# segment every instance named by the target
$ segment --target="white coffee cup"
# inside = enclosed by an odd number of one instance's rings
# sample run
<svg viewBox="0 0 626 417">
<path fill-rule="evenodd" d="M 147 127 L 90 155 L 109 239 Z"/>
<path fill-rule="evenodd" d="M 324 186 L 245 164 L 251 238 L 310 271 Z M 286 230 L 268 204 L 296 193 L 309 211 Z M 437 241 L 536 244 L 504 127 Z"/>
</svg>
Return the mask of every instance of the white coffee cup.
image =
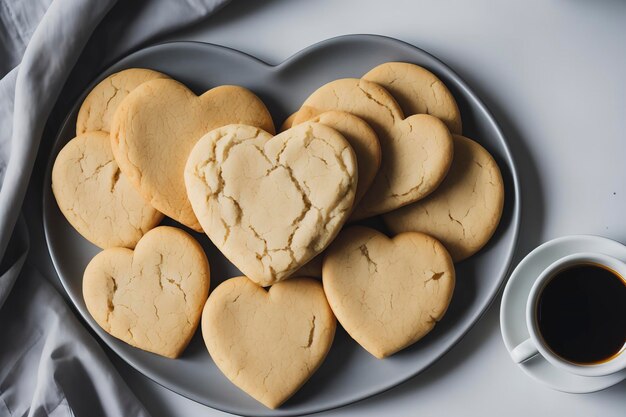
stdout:
<svg viewBox="0 0 626 417">
<path fill-rule="evenodd" d="M 570 362 L 553 353 L 542 338 L 538 327 L 537 312 L 537 303 L 546 285 L 559 271 L 575 265 L 586 264 L 597 264 L 606 267 L 615 272 L 624 279 L 626 275 L 626 263 L 610 256 L 598 253 L 578 253 L 561 258 L 546 268 L 537 279 L 530 292 L 526 306 L 526 321 L 530 338 L 520 344 L 511 351 L 511 355 L 514 361 L 521 363 L 539 354 L 553 365 L 573 374 L 592 377 L 609 375 L 626 369 L 626 352 L 622 351 L 606 362 L 594 364 L 578 364 Z"/>
</svg>

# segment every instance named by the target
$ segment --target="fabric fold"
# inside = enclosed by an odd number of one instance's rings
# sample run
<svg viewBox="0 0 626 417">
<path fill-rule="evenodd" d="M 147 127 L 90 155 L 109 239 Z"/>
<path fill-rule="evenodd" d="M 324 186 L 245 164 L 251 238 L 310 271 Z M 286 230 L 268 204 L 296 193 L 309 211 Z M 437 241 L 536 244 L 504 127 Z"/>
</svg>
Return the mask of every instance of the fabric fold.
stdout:
<svg viewBox="0 0 626 417">
<path fill-rule="evenodd" d="M 0 415 L 17 416 L 148 416 L 147 412 L 118 374 L 102 349 L 58 293 L 47 280 L 54 281 L 57 277 L 43 277 L 28 260 L 29 246 L 35 254 L 46 253 L 40 214 L 41 209 L 23 211 L 31 216 L 18 221 L 25 194 L 40 196 L 49 151 L 60 124 L 76 99 L 93 79 L 109 64 L 158 37 L 203 20 L 228 0 L 137 0 L 119 3 L 115 0 L 1 0 L 0 5 L 0 84 L 0 292 Z M 39 197 L 28 202 L 42 204 Z M 51 260 L 36 260 L 48 266 Z"/>
<path fill-rule="evenodd" d="M 12 292 L 11 296 L 0 311 L 0 333 L 5 341 L 0 350 L 0 400 L 14 416 L 71 415 L 68 410 L 77 416 L 148 416 L 147 412 L 110 363 L 103 350 L 77 319 L 68 306 L 45 279 L 31 265 L 26 265 Z"/>
</svg>

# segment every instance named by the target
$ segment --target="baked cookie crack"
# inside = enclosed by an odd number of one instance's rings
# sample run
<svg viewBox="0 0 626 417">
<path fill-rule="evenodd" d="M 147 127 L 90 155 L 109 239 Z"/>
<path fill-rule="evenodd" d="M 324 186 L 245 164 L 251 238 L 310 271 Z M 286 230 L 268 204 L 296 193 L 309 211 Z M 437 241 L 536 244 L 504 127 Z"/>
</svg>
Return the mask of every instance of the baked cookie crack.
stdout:
<svg viewBox="0 0 626 417">
<path fill-rule="evenodd" d="M 115 304 L 113 301 L 117 292 L 118 288 L 116 278 L 111 275 L 107 275 L 107 281 L 112 283 L 112 287 L 107 297 L 107 314 L 105 320 L 110 329 L 110 322 L 111 316 L 114 312 L 115 308 Z"/>
<path fill-rule="evenodd" d="M 374 262 L 370 256 L 369 251 L 366 244 L 364 244 L 359 246 L 359 249 L 363 257 L 367 260 L 368 264 L 372 267 L 374 272 L 378 273 L 378 266 L 376 262 Z"/>
<path fill-rule="evenodd" d="M 393 111 L 387 104 L 382 102 L 378 100 L 370 93 L 364 89 L 361 85 L 361 83 L 358 83 L 357 86 L 360 91 L 370 100 L 387 111 L 392 119 L 393 123 L 397 122 L 396 121 L 396 116 L 395 116 Z"/>
<path fill-rule="evenodd" d="M 113 79 L 114 78 L 109 78 L 110 84 L 111 86 L 114 90 L 113 94 L 109 97 L 104 106 L 106 112 L 109 108 L 110 104 L 112 100 L 114 100 L 120 90 L 120 88 L 115 85 Z M 125 95 L 129 92 L 125 91 Z"/>
<path fill-rule="evenodd" d="M 461 221 L 453 217 L 450 210 L 448 210 L 448 215 L 449 219 L 460 226 L 462 230 L 463 237 L 465 237 L 465 236 L 466 230 L 465 232 L 465 227 Z"/>
<path fill-rule="evenodd" d="M 309 334 L 307 343 L 304 347 L 305 349 L 309 349 L 313 343 L 316 325 L 316 317 L 314 314 L 312 317 Z"/>
</svg>

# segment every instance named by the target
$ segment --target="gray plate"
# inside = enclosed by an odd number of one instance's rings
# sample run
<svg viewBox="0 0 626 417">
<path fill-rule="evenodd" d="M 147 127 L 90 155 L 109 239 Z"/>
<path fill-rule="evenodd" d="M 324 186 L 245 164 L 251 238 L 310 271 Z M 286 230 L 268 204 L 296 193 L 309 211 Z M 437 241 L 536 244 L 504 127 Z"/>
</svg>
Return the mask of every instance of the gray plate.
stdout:
<svg viewBox="0 0 626 417">
<path fill-rule="evenodd" d="M 422 65 L 437 74 L 454 93 L 462 112 L 465 135 L 475 139 L 493 154 L 501 168 L 505 182 L 506 196 L 503 218 L 493 239 L 479 254 L 457 266 L 457 287 L 447 314 L 429 335 L 411 347 L 385 360 L 377 360 L 357 345 L 339 327 L 332 349 L 321 368 L 297 394 L 278 410 L 268 410 L 238 389 L 221 374 L 206 351 L 199 330 L 179 360 L 166 359 L 134 348 L 108 335 L 96 324 L 87 311 L 82 296 L 81 285 L 84 268 L 98 250 L 79 235 L 62 216 L 55 202 L 49 185 L 51 166 L 61 147 L 73 137 L 77 110 L 84 96 L 80 98 L 60 130 L 51 156 L 44 188 L 44 224 L 47 241 L 53 262 L 65 289 L 83 317 L 108 346 L 132 366 L 160 384 L 180 394 L 214 408 L 236 414 L 262 416 L 277 415 L 281 416 L 305 414 L 338 407 L 384 391 L 421 372 L 444 354 L 468 331 L 490 304 L 506 276 L 518 235 L 520 206 L 518 182 L 513 161 L 504 137 L 492 115 L 463 81 L 443 63 L 418 48 L 394 39 L 370 35 L 350 35 L 323 41 L 298 53 L 279 65 L 273 66 L 238 51 L 210 44 L 186 42 L 167 43 L 143 49 L 119 61 L 100 76 L 94 84 L 114 72 L 131 67 L 151 68 L 168 74 L 199 93 L 221 84 L 235 84 L 247 87 L 260 96 L 268 106 L 277 125 L 320 85 L 338 78 L 360 76 L 376 65 L 388 61 L 405 61 Z M 220 254 L 204 235 L 193 233 L 206 249 L 212 269 L 212 289 L 225 279 L 240 273 Z"/>
</svg>

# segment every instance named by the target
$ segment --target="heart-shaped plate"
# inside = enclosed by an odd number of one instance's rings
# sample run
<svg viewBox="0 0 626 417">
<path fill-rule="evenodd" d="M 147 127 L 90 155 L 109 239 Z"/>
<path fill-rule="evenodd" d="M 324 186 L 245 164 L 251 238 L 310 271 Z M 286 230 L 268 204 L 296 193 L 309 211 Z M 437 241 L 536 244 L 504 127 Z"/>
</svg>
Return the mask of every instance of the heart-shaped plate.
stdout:
<svg viewBox="0 0 626 417">
<path fill-rule="evenodd" d="M 52 260 L 64 287 L 81 315 L 109 347 L 135 368 L 160 384 L 180 394 L 214 408 L 239 415 L 284 416 L 307 414 L 346 405 L 384 391 L 418 374 L 447 352 L 476 322 L 491 303 L 506 276 L 517 240 L 520 218 L 519 186 L 514 164 L 504 136 L 490 112 L 465 83 L 447 66 L 426 52 L 398 40 L 374 35 L 349 35 L 324 41 L 307 48 L 278 65 L 270 65 L 241 52 L 216 45 L 191 42 L 175 42 L 152 46 L 129 55 L 102 73 L 79 99 L 60 130 L 53 149 L 44 186 L 44 228 Z M 385 360 L 378 360 L 361 348 L 339 327 L 330 353 L 320 368 L 298 393 L 277 410 L 269 410 L 238 389 L 223 376 L 206 351 L 199 330 L 179 360 L 166 359 L 132 347 L 110 336 L 97 325 L 86 309 L 81 290 L 83 272 L 88 262 L 100 250 L 79 235 L 62 216 L 51 192 L 50 175 L 52 164 L 62 146 L 73 137 L 77 112 L 81 102 L 91 88 L 108 75 L 126 68 L 143 67 L 163 72 L 184 83 L 198 94 L 220 84 L 233 84 L 247 87 L 261 97 L 271 111 L 277 126 L 318 87 L 332 80 L 345 77 L 359 77 L 377 65 L 388 61 L 403 61 L 422 65 L 439 76 L 455 96 L 463 117 L 464 135 L 474 139 L 492 153 L 501 168 L 505 184 L 506 196 L 502 220 L 491 242 L 474 257 L 457 265 L 457 284 L 448 312 L 432 332 L 414 345 Z M 224 280 L 241 274 L 203 235 L 191 232 L 205 248 L 211 265 L 212 289 Z"/>
</svg>

